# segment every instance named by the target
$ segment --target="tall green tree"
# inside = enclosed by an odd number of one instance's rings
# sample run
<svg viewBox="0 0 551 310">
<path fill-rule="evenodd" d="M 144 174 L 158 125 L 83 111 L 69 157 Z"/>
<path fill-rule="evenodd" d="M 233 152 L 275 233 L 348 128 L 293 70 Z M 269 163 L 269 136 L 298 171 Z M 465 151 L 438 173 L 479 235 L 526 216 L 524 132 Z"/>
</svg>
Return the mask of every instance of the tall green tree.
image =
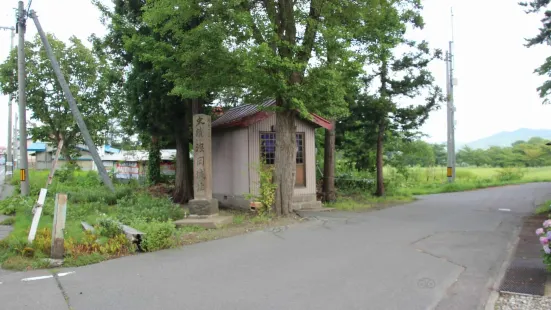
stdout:
<svg viewBox="0 0 551 310">
<path fill-rule="evenodd" d="M 59 63 L 92 137 L 96 145 L 104 143 L 105 136 L 112 107 L 118 104 L 118 83 L 121 78 L 120 72 L 112 68 L 110 61 L 102 54 L 95 53 L 84 45 L 82 41 L 75 37 L 70 37 L 68 44 L 56 39 L 54 35 L 47 34 L 49 42 Z M 25 43 L 26 63 L 26 83 L 27 107 L 32 111 L 30 132 L 34 140 L 38 140 L 50 142 L 55 145 L 63 141 L 62 155 L 71 162 L 77 154 L 76 145 L 84 142 L 80 131 L 74 119 L 42 44 L 40 37 L 36 35 L 33 40 Z M 4 94 L 12 94 L 17 98 L 17 79 L 9 78 L 17 72 L 17 53 L 14 50 L 0 67 L 0 87 Z"/>
<path fill-rule="evenodd" d="M 431 53 L 426 42 L 422 42 L 416 46 L 416 52 L 406 54 L 403 58 L 396 59 L 385 51 L 380 55 L 379 69 L 378 74 L 380 81 L 379 92 L 373 103 L 379 112 L 374 114 L 376 118 L 377 128 L 377 187 L 375 195 L 380 196 L 385 195 L 383 172 L 383 154 L 385 135 L 390 127 L 394 131 L 401 131 L 405 133 L 415 131 L 424 124 L 431 111 L 439 107 L 438 103 L 442 100 L 440 89 L 434 85 L 434 79 L 427 67 L 430 61 L 440 56 L 440 52 Z M 429 89 L 429 94 L 425 102 L 414 106 L 400 107 L 398 98 L 405 97 L 414 98 L 420 96 L 423 89 Z M 396 77 L 396 73 L 403 73 L 403 76 Z M 413 45 L 413 41 L 407 43 Z"/>
<path fill-rule="evenodd" d="M 435 158 L 435 162 L 436 166 L 445 166 L 447 163 L 447 155 L 446 144 L 442 143 L 438 144 L 432 144 L 432 146 Z"/>
<path fill-rule="evenodd" d="M 191 99 L 183 94 L 185 90 L 180 86 L 176 87 L 175 79 L 191 80 L 189 74 L 179 75 L 172 70 L 181 65 L 192 70 L 197 69 L 199 65 L 193 66 L 192 62 L 184 63 L 179 59 L 172 58 L 182 49 L 181 41 L 174 34 L 158 31 L 157 26 L 146 23 L 144 16 L 146 1 L 131 1 L 113 0 L 114 9 L 110 9 L 99 1 L 93 1 L 102 13 L 104 22 L 108 27 L 108 35 L 102 40 L 97 40 L 98 49 L 105 49 L 118 56 L 119 66 L 126 69 L 128 74 L 125 84 L 127 102 L 119 108 L 127 117 L 125 125 L 127 129 L 147 134 L 145 141 L 149 146 L 149 158 L 148 173 L 151 184 L 160 181 L 160 148 L 170 142 L 177 148 L 175 189 L 173 195 L 173 201 L 185 203 L 193 197 L 191 164 L 189 156 L 190 152 L 190 133 L 192 109 L 192 102 L 197 107 L 199 101 Z M 179 20 L 175 16 L 164 16 L 163 22 L 174 23 Z M 196 98 L 199 94 L 191 94 Z M 194 82 L 201 83 L 196 78 Z"/>
<path fill-rule="evenodd" d="M 275 98 L 277 104 L 275 110 L 277 122 L 276 127 L 277 134 L 275 172 L 274 180 L 277 186 L 275 210 L 278 215 L 288 215 L 291 209 L 296 167 L 295 117 L 301 115 L 308 118 L 308 112 L 322 110 L 330 105 L 332 114 L 346 112 L 345 94 L 346 90 L 345 73 L 360 69 L 356 54 L 350 48 L 354 40 L 354 29 L 377 14 L 377 0 L 345 1 L 295 0 L 262 1 L 241 0 L 235 1 L 159 0 L 151 1 L 147 11 L 153 22 L 164 19 L 167 14 L 180 14 L 177 22 L 167 22 L 162 25 L 164 30 L 185 37 L 187 41 L 199 43 L 206 40 L 223 38 L 225 46 L 229 47 L 229 68 L 222 72 L 234 71 L 240 73 L 236 80 L 244 91 L 246 101 L 257 104 L 267 98 Z M 204 70 L 218 70 L 210 74 L 203 72 L 204 76 L 214 76 L 220 69 L 215 64 L 223 60 L 215 52 L 214 59 L 202 58 L 202 62 L 212 66 L 204 66 Z M 198 13 L 202 17 L 195 28 L 188 30 L 180 25 L 190 23 Z M 188 81 L 180 80 L 175 82 L 177 89 L 181 83 L 187 89 Z M 181 57 L 187 61 L 193 58 L 182 52 Z M 328 62 L 328 46 L 330 46 L 332 60 Z"/>
<path fill-rule="evenodd" d="M 366 88 L 365 93 L 360 95 L 351 109 L 351 116 L 344 122 L 350 131 L 344 139 L 355 141 L 354 150 L 350 153 L 357 153 L 375 147 L 375 154 L 360 156 L 361 162 L 368 164 L 374 160 L 377 174 L 377 182 L 376 195 L 381 196 L 385 194 L 383 173 L 385 140 L 396 131 L 402 139 L 411 140 L 417 133 L 418 128 L 426 121 L 430 112 L 438 107 L 438 103 L 442 100 L 441 90 L 434 85 L 434 79 L 427 67 L 430 62 L 441 57 L 441 50 L 431 51 L 426 42 L 414 42 L 406 38 L 407 27 L 423 28 L 424 23 L 420 12 L 422 8 L 420 1 L 392 1 L 381 1 L 382 13 L 386 26 L 383 30 L 374 34 L 374 40 L 379 44 L 370 46 L 370 65 L 375 68 L 365 79 Z M 404 98 L 415 98 L 419 101 L 413 105 L 405 106 L 399 103 Z M 397 48 L 407 48 L 407 52 L 401 54 L 397 52 Z M 374 87 L 378 83 L 377 89 L 374 93 L 368 89 Z"/>
<path fill-rule="evenodd" d="M 537 45 L 544 44 L 548 45 L 551 41 L 551 12 L 548 8 L 551 0 L 534 0 L 526 2 L 519 2 L 520 5 L 526 8 L 526 14 L 542 14 L 541 25 L 539 29 L 539 33 L 533 37 L 526 40 L 526 46 L 529 48 Z M 548 96 L 551 94 L 551 80 L 547 80 L 540 86 L 537 89 L 541 98 L 544 99 L 543 103 L 546 104 L 550 103 Z M 551 76 L 551 57 L 548 57 L 542 65 L 534 70 L 538 75 L 547 77 Z"/>
</svg>

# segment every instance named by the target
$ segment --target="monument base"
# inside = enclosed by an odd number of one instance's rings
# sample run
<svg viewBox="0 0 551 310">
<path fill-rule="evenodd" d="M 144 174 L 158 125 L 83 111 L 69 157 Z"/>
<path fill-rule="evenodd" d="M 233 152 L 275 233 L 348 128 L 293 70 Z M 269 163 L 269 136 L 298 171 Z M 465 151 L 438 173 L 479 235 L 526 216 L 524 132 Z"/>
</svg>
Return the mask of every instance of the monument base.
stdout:
<svg viewBox="0 0 551 310">
<path fill-rule="evenodd" d="M 191 226 L 198 226 L 209 229 L 215 229 L 225 225 L 233 223 L 233 216 L 222 216 L 218 215 L 206 216 L 193 216 L 193 215 L 188 218 L 180 220 L 175 221 L 174 223 L 176 227 Z"/>
<path fill-rule="evenodd" d="M 201 199 L 194 199 L 189 201 L 188 208 L 189 208 L 189 212 L 191 216 L 207 216 L 214 215 L 218 214 L 219 208 L 217 199 L 207 199 L 209 200 Z"/>
</svg>

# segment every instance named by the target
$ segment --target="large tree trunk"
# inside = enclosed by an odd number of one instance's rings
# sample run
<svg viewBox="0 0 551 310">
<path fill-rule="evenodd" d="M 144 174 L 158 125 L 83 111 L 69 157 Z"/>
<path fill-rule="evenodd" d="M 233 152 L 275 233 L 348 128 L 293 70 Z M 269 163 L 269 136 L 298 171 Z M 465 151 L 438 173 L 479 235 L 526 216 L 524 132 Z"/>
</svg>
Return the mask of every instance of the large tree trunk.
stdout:
<svg viewBox="0 0 551 310">
<path fill-rule="evenodd" d="M 385 127 L 384 121 L 381 121 L 378 127 L 377 146 L 376 159 L 377 181 L 377 186 L 375 194 L 377 196 L 384 196 L 385 194 L 384 182 L 383 169 L 383 147 Z"/>
<path fill-rule="evenodd" d="M 190 126 L 189 115 L 185 115 L 181 124 L 176 125 L 175 139 L 177 152 L 176 153 L 176 168 L 175 189 L 173 195 L 173 200 L 177 203 L 186 203 L 193 198 L 193 192 L 191 180 L 189 179 L 190 174 L 189 170 L 191 169 L 189 158 L 190 149 L 189 148 L 189 140 Z"/>
<path fill-rule="evenodd" d="M 160 171 L 161 157 L 160 148 L 161 150 L 159 138 L 158 136 L 152 136 L 151 141 L 149 147 L 148 170 L 148 182 L 152 185 L 159 184 L 161 176 Z"/>
<path fill-rule="evenodd" d="M 324 177 L 323 186 L 324 198 L 326 202 L 332 202 L 336 200 L 335 183 L 335 144 L 336 122 L 332 121 L 332 130 L 325 130 L 324 157 Z"/>
<path fill-rule="evenodd" d="M 296 172 L 296 139 L 295 116 L 295 111 L 276 111 L 276 128 L 275 173 L 274 180 L 277 186 L 275 204 L 275 211 L 278 216 L 287 216 L 292 210 L 292 204 Z"/>
<path fill-rule="evenodd" d="M 66 165 L 68 169 L 70 167 L 72 168 L 76 168 L 77 164 L 78 165 L 76 161 L 71 155 L 71 150 L 70 150 L 66 147 L 62 149 L 61 153 L 62 153 L 64 158 L 67 163 Z"/>
</svg>

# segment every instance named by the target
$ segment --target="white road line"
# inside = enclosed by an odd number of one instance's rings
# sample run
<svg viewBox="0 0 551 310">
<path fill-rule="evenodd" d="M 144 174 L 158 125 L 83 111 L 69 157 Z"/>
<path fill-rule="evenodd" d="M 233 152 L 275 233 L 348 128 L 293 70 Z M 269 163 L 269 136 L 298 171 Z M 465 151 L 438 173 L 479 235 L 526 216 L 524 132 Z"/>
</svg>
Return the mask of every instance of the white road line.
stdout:
<svg viewBox="0 0 551 310">
<path fill-rule="evenodd" d="M 22 279 L 21 281 L 27 282 L 29 281 L 33 281 L 52 278 L 55 276 L 53 275 L 49 275 L 47 276 L 43 276 L 27 278 Z M 75 273 L 74 271 L 69 271 L 71 272 L 66 272 L 57 274 L 58 277 L 61 277 L 69 275 Z"/>
<path fill-rule="evenodd" d="M 58 277 L 62 277 L 67 275 L 75 273 L 74 271 L 70 271 L 70 272 L 61 273 L 57 274 Z"/>
<path fill-rule="evenodd" d="M 48 275 L 50 276 L 43 276 L 37 277 L 25 278 L 20 281 L 23 281 L 25 282 L 30 281 L 40 280 L 44 279 L 53 278 L 53 275 Z"/>
<path fill-rule="evenodd" d="M 512 210 L 508 209 L 503 209 L 501 208 L 497 210 L 502 211 L 509 212 Z"/>
</svg>

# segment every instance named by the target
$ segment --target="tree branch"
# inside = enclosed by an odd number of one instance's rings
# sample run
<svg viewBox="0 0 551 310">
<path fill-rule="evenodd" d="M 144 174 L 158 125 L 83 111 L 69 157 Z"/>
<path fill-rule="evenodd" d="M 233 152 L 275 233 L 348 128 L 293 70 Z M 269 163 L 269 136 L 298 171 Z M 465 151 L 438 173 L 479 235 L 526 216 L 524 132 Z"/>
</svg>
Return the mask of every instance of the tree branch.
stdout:
<svg viewBox="0 0 551 310">
<path fill-rule="evenodd" d="M 311 0 L 310 6 L 310 10 L 308 18 L 303 41 L 302 46 L 302 50 L 298 54 L 298 60 L 302 62 L 308 62 L 311 56 L 317 33 L 318 29 L 318 24 L 320 20 L 321 12 L 322 0 Z"/>
</svg>

